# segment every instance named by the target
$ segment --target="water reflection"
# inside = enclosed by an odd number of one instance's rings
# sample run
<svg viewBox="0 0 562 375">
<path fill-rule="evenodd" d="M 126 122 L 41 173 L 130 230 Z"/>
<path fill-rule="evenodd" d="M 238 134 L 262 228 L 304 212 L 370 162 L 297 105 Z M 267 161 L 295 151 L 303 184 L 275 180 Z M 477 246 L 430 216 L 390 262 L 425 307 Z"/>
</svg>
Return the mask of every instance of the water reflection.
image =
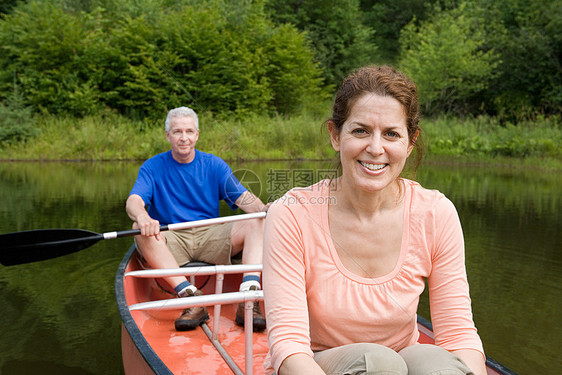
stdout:
<svg viewBox="0 0 562 375">
<path fill-rule="evenodd" d="M 547 373 L 559 373 L 562 368 L 561 360 L 554 355 L 562 333 L 558 325 L 551 323 L 557 321 L 562 303 L 562 294 L 560 285 L 562 268 L 561 207 L 562 192 L 560 175 L 524 172 L 493 168 L 435 167 L 423 168 L 419 178 L 426 186 L 437 187 L 455 203 L 460 215 L 465 235 L 467 265 L 476 322 L 488 353 L 522 374 Z"/>
<path fill-rule="evenodd" d="M 531 171 L 462 166 L 424 165 L 416 177 L 425 187 L 439 189 L 455 203 L 462 221 L 466 240 L 466 256 L 475 320 L 489 355 L 521 374 L 562 373 L 562 364 L 556 351 L 562 332 L 556 322 L 562 307 L 562 258 L 561 245 L 562 176 Z M 56 373 L 61 374 L 121 374 L 119 315 L 114 302 L 113 281 L 117 266 L 131 239 L 104 240 L 83 251 L 60 258 L 26 265 L 0 268 L 0 305 L 2 310 L 0 349 L 0 374 Z M 0 233 L 43 228 L 79 228 L 100 232 L 127 229 L 131 223 L 124 211 L 124 204 L 141 162 L 110 163 L 0 163 L 0 193 L 4 201 L 0 206 Z M 230 163 L 238 176 L 265 201 L 276 198 L 290 187 L 307 185 L 334 172 L 330 162 L 264 162 L 260 163 Z M 420 313 L 429 318 L 428 302 L 422 299 Z M 226 205 L 222 207 L 223 215 L 232 214 Z"/>
</svg>

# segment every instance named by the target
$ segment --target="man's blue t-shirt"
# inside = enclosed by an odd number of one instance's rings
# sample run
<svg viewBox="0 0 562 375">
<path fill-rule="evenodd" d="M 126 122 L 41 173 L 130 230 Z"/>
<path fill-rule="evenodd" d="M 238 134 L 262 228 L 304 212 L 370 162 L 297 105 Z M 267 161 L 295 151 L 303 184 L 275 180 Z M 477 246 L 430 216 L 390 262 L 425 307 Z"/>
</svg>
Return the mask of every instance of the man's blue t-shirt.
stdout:
<svg viewBox="0 0 562 375">
<path fill-rule="evenodd" d="M 159 154 L 147 160 L 141 167 L 136 181 L 130 194 L 138 194 L 146 204 L 149 215 L 163 224 L 168 224 L 212 218 L 220 216 L 219 209 L 219 203 L 222 199 L 233 209 L 238 208 L 234 203 L 246 189 L 232 173 L 231 169 L 225 161 L 214 155 L 195 150 L 195 157 L 192 162 L 185 164 L 177 162 L 173 157 L 171 151 Z"/>
</svg>

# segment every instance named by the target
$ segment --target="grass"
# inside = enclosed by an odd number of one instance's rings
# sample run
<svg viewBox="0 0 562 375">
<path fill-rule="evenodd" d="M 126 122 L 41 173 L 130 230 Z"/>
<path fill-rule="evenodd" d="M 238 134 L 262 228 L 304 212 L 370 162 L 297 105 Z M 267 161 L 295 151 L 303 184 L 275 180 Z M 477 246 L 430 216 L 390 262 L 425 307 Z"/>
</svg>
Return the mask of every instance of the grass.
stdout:
<svg viewBox="0 0 562 375">
<path fill-rule="evenodd" d="M 562 156 L 562 123 L 559 117 L 539 118 L 534 121 L 523 122 L 516 125 L 510 124 L 502 125 L 495 118 L 485 117 L 478 117 L 474 119 L 463 120 L 455 118 L 442 117 L 426 122 L 424 128 L 427 141 L 427 152 L 432 155 L 460 156 L 509 157 L 521 158 L 532 157 L 549 157 L 558 158 Z"/>
<path fill-rule="evenodd" d="M 447 162 L 492 163 L 551 169 L 562 169 L 562 121 L 557 117 L 543 118 L 515 125 L 511 124 L 503 125 L 493 118 L 483 117 L 462 120 L 457 118 L 443 117 L 434 119 L 424 119 L 422 123 L 424 148 L 424 159 L 428 162 Z M 34 125 L 37 134 L 24 140 L 0 143 L 0 160 L 144 160 L 155 154 L 170 149 L 165 137 L 163 122 L 135 121 L 113 114 L 104 114 L 78 119 L 70 117 L 36 116 L 30 120 Z M 305 114 L 293 117 L 249 115 L 242 118 L 214 118 L 209 113 L 200 116 L 200 134 L 198 149 L 216 154 L 227 160 L 272 160 L 305 159 L 321 160 L 332 159 L 334 155 L 327 131 L 322 125 L 326 117 Z"/>
<path fill-rule="evenodd" d="M 38 135 L 19 142 L 5 142 L 0 144 L 0 159 L 5 160 L 114 160 L 145 159 L 155 154 L 169 149 L 164 130 L 164 123 L 132 121 L 115 115 L 86 117 L 82 119 L 54 117 L 50 116 L 34 118 Z M 322 120 L 311 116 L 301 116 L 290 118 L 250 115 L 241 120 L 236 118 L 232 119 L 215 119 L 210 115 L 200 117 L 200 137 L 198 143 L 198 148 L 207 152 L 211 152 L 229 160 L 311 159 L 326 159 L 333 155 L 328 136 L 321 128 Z"/>
</svg>

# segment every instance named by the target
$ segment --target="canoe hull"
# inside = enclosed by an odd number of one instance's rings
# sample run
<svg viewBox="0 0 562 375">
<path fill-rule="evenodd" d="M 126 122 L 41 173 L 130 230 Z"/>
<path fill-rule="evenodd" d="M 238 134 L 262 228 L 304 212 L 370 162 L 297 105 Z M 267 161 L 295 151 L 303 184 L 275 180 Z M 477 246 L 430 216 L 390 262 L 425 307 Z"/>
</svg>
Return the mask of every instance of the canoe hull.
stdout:
<svg viewBox="0 0 562 375">
<path fill-rule="evenodd" d="M 123 321 L 121 332 L 123 367 L 126 375 L 163 374 L 228 374 L 233 372 L 215 349 L 204 330 L 200 328 L 193 331 L 177 332 L 174 328 L 174 321 L 182 310 L 167 310 L 129 311 L 129 306 L 138 303 L 173 298 L 171 291 L 167 290 L 164 283 L 152 278 L 124 277 L 126 272 L 142 269 L 136 255 L 135 248 L 131 247 L 121 263 L 116 276 L 115 284 L 117 304 Z M 222 305 L 218 322 L 220 326 L 218 338 L 239 369 L 245 369 L 244 344 L 244 330 L 234 324 L 234 315 L 238 304 Z M 263 364 L 268 350 L 267 335 L 263 333 L 253 333 L 253 374 L 263 374 Z M 194 281 L 196 286 L 206 294 L 213 294 L 215 289 L 215 276 L 197 276 Z M 420 343 L 434 343 L 431 325 L 428 321 L 420 317 L 417 322 L 420 333 Z M 516 374 L 488 357 L 487 365 L 488 375 L 513 375 Z M 225 275 L 224 293 L 236 291 L 241 279 L 241 275 Z M 214 307 L 209 307 L 208 333 L 214 324 Z"/>
<path fill-rule="evenodd" d="M 163 374 L 203 374 L 201 375 L 233 373 L 217 351 L 205 332 L 201 328 L 191 331 L 181 332 L 175 331 L 174 321 L 180 314 L 182 310 L 161 310 L 129 311 L 128 306 L 139 303 L 174 298 L 164 282 L 149 278 L 123 277 L 126 272 L 142 269 L 133 249 L 130 249 L 119 268 L 116 278 L 116 293 L 118 307 L 123 321 L 122 336 L 122 348 L 123 366 L 126 374 L 150 373 Z M 221 305 L 219 340 L 239 368 L 245 369 L 245 353 L 244 330 L 233 322 L 238 304 Z M 267 336 L 265 332 L 255 333 L 253 335 L 253 374 L 263 373 L 263 362 L 267 353 Z M 213 294 L 215 289 L 215 276 L 197 276 L 194 284 L 207 295 Z M 223 292 L 237 292 L 241 279 L 241 275 L 225 275 Z M 211 331 L 214 325 L 214 307 L 208 307 L 210 318 L 207 325 Z"/>
<path fill-rule="evenodd" d="M 125 374 L 150 375 L 154 375 L 155 371 L 150 367 L 145 359 L 141 354 L 135 342 L 131 338 L 124 324 L 122 324 L 121 331 L 121 342 L 123 366 Z"/>
</svg>

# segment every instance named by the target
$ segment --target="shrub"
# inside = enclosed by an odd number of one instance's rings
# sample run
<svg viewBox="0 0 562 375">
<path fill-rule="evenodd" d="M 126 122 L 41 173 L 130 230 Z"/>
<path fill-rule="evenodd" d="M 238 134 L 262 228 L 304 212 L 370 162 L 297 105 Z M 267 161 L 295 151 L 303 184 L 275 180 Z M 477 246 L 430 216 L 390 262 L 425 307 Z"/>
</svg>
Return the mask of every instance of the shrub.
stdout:
<svg viewBox="0 0 562 375">
<path fill-rule="evenodd" d="M 119 1 L 108 10 L 68 0 L 59 2 L 35 0 L 17 7 L 15 11 L 0 21 L 0 99 L 8 97 L 15 78 L 26 101 L 45 113 L 79 116 L 95 113 L 107 107 L 133 118 L 160 118 L 168 109 L 187 104 L 200 112 L 223 113 L 286 113 L 297 110 L 302 103 L 317 102 L 323 98 L 319 86 L 321 73 L 303 36 L 291 27 L 276 27 L 265 17 L 262 2 L 194 1 L 173 2 L 153 0 L 142 0 L 132 5 Z"/>
<path fill-rule="evenodd" d="M 547 157 L 558 158 L 562 156 L 562 129 L 559 119 L 555 116 L 520 123 L 516 126 L 511 124 L 502 125 L 499 119 L 483 116 L 463 120 L 449 117 L 442 117 L 428 121 L 424 124 L 425 136 L 427 138 L 428 154 L 433 155 L 466 156 L 500 156 L 524 158 L 529 157 Z"/>
<path fill-rule="evenodd" d="M 418 84 L 422 108 L 426 114 L 433 115 L 440 113 L 466 114 L 471 98 L 487 89 L 487 84 L 494 75 L 494 69 L 497 65 L 497 55 L 493 50 L 485 48 L 485 41 L 482 33 L 478 28 L 477 20 L 464 13 L 464 6 L 448 11 L 442 11 L 437 7 L 433 16 L 418 27 L 414 20 L 403 29 L 400 40 L 401 52 L 399 63 L 400 67 Z"/>
<path fill-rule="evenodd" d="M 26 140 L 36 135 L 37 133 L 31 108 L 23 106 L 23 101 L 20 95 L 19 96 L 16 91 L 5 103 L 0 103 L 0 144 L 4 143 L 13 143 Z"/>
</svg>

